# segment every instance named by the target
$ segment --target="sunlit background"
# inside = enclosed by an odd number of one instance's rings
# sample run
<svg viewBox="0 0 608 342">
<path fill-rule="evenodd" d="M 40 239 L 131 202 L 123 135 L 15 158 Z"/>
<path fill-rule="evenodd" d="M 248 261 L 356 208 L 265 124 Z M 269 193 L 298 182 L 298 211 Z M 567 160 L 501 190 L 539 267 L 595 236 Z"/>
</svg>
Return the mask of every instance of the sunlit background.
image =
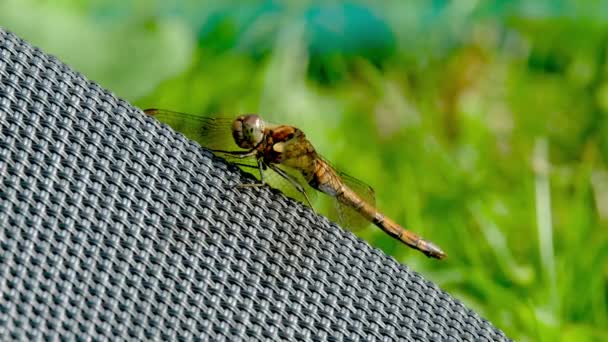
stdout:
<svg viewBox="0 0 608 342">
<path fill-rule="evenodd" d="M 320 1 L 241 1 L 60 1 L 0 0 L 0 25 L 9 29 L 140 108 L 159 107 L 197 114 L 259 112 L 271 121 L 292 124 L 304 130 L 320 152 L 339 167 L 376 188 L 378 206 L 390 216 L 440 245 L 450 256 L 444 263 L 431 260 L 397 243 L 375 228 L 360 236 L 436 283 L 518 341 L 608 340 L 608 120 L 608 4 L 598 1 L 442 1 L 383 1 L 381 6 L 371 1 L 332 2 Z"/>
</svg>

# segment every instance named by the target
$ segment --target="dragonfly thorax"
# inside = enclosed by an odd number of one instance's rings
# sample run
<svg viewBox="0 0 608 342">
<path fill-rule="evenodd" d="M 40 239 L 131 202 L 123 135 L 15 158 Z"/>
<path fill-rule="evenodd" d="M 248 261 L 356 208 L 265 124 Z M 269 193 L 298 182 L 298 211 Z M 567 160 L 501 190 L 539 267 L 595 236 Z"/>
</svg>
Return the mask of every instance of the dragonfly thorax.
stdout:
<svg viewBox="0 0 608 342">
<path fill-rule="evenodd" d="M 247 115 L 242 115 L 235 119 L 232 125 L 232 134 L 236 144 L 242 148 L 248 149 L 255 148 L 264 138 L 265 123 L 260 116 L 253 114 L 249 114 Z"/>
</svg>

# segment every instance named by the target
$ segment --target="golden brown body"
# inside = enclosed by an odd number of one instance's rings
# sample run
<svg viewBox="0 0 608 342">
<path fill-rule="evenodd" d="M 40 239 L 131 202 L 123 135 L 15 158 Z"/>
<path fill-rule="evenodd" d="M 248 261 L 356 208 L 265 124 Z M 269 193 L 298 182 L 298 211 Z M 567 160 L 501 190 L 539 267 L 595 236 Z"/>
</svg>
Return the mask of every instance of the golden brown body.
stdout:
<svg viewBox="0 0 608 342">
<path fill-rule="evenodd" d="M 335 198 L 342 203 L 355 210 L 367 220 L 373 223 L 391 236 L 416 249 L 428 256 L 441 259 L 447 255 L 439 248 L 432 243 L 405 229 L 392 220 L 381 213 L 372 205 L 363 200 L 359 195 L 344 183 L 337 172 L 324 160 L 318 156 L 313 146 L 306 138 L 302 131 L 292 126 L 282 125 L 267 129 L 265 143 L 259 147 L 265 162 L 285 165 L 300 171 L 310 186 Z"/>
</svg>

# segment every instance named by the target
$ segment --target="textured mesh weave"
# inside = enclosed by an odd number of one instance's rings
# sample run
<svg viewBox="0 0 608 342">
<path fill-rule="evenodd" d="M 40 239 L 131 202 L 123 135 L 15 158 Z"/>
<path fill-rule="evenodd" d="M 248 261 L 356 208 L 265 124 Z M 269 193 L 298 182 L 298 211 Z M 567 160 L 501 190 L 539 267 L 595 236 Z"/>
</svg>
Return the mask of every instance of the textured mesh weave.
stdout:
<svg viewBox="0 0 608 342">
<path fill-rule="evenodd" d="M 161 125 L 56 60 L 0 28 L 0 341 L 66 338 L 245 340 L 469 340 L 507 340 L 503 333 L 430 282 L 316 214 L 269 189 L 232 190 L 234 183 L 250 181 L 237 169 L 222 162 L 197 145 Z"/>
</svg>

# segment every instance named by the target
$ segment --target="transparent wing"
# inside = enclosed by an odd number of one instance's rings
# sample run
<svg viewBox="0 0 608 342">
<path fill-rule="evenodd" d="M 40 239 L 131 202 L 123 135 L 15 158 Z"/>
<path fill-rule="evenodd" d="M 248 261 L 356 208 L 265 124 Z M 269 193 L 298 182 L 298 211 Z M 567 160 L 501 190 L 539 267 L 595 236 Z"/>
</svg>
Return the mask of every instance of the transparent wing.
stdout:
<svg viewBox="0 0 608 342">
<path fill-rule="evenodd" d="M 272 187 L 278 189 L 287 196 L 300 202 L 308 206 L 309 204 L 306 198 L 307 197 L 313 204 L 317 196 L 317 191 L 308 185 L 306 181 L 299 171 L 288 167 L 277 165 L 278 168 L 289 175 L 292 181 L 287 180 L 287 179 L 270 168 L 263 172 L 267 183 Z M 297 183 L 306 194 L 306 195 L 299 191 L 292 182 L 293 180 Z"/>
<path fill-rule="evenodd" d="M 162 109 L 145 109 L 145 113 L 168 125 L 188 138 L 197 142 L 204 147 L 213 150 L 221 150 L 236 151 L 241 150 L 235 143 L 231 133 L 231 128 L 234 118 L 224 117 L 206 117 Z M 251 169 L 252 168 L 258 169 L 257 163 L 254 158 L 241 158 L 228 154 L 215 152 L 216 155 L 231 163 Z"/>
<path fill-rule="evenodd" d="M 208 149 L 234 151 L 241 150 L 234 142 L 231 128 L 234 118 L 220 117 L 206 117 L 161 109 L 145 109 L 145 113 L 168 125 L 188 138 L 197 142 Z M 269 186 L 279 190 L 289 197 L 308 205 L 306 198 L 291 182 L 270 168 L 266 168 L 263 172 L 265 181 Z M 214 151 L 215 155 L 224 159 L 228 162 L 244 168 L 259 180 L 260 176 L 258 164 L 255 158 L 239 158 L 232 155 Z M 312 202 L 316 196 L 316 191 L 310 187 L 298 171 L 287 167 L 277 166 L 304 190 Z"/>
<path fill-rule="evenodd" d="M 235 143 L 232 137 L 231 128 L 234 118 L 222 117 L 206 117 L 172 111 L 161 109 L 147 109 L 143 111 L 148 115 L 152 116 L 171 127 L 175 130 L 183 134 L 190 139 L 196 141 L 204 147 L 214 150 L 238 150 L 240 149 Z"/>
<path fill-rule="evenodd" d="M 359 231 L 369 226 L 371 223 L 355 210 L 349 206 L 342 203 L 335 198 L 332 198 L 332 206 L 329 213 L 329 217 L 352 231 Z M 342 171 L 338 170 L 328 161 L 325 158 L 321 157 L 327 163 L 335 170 L 340 178 L 339 180 L 353 191 L 358 194 L 361 199 L 374 207 L 376 203 L 375 192 L 372 187 L 354 177 L 351 176 Z"/>
</svg>

